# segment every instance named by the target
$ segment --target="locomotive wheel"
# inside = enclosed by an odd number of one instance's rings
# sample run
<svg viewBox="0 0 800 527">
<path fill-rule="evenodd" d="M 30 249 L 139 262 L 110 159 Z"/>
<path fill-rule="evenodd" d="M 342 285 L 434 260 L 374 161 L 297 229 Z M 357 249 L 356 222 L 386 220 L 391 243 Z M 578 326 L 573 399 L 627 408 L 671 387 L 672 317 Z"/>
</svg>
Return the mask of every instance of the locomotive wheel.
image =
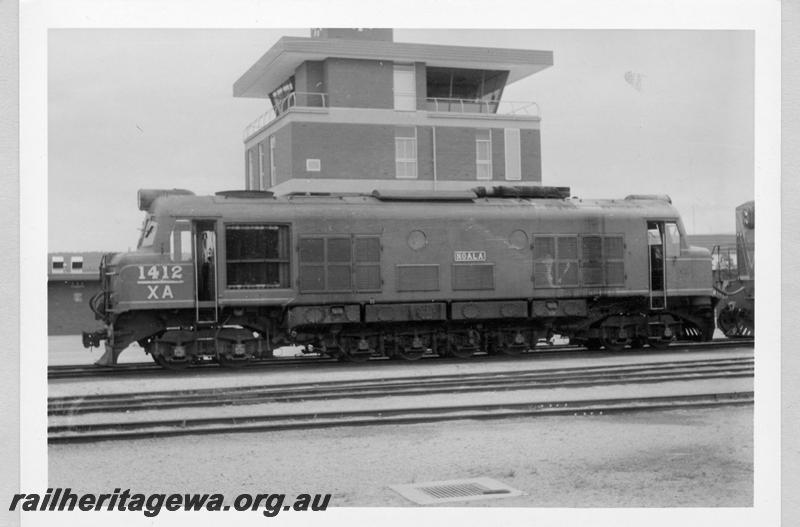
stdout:
<svg viewBox="0 0 800 527">
<path fill-rule="evenodd" d="M 630 345 L 631 349 L 638 350 L 643 348 L 645 344 L 648 340 L 644 338 L 638 337 L 634 337 L 636 338 L 631 339 L 631 343 Z"/>
<path fill-rule="evenodd" d="M 752 336 L 753 332 L 744 319 L 739 310 L 726 307 L 720 311 L 717 321 L 720 330 L 729 338 L 739 338 Z"/>
<path fill-rule="evenodd" d="M 472 357 L 478 349 L 480 340 L 480 336 L 476 330 L 469 330 L 466 332 L 461 332 L 452 334 L 448 336 L 447 353 L 450 356 L 464 359 Z"/>
<path fill-rule="evenodd" d="M 651 316 L 648 321 L 648 326 L 647 330 L 648 334 L 647 342 L 650 347 L 659 350 L 663 350 L 668 348 L 675 338 L 674 328 L 677 321 L 669 314 Z"/>
<path fill-rule="evenodd" d="M 399 358 L 410 361 L 420 360 L 426 351 L 426 348 L 419 337 L 405 336 L 396 336 L 393 340 L 393 344 L 394 346 L 391 355 L 392 357 Z"/>
<path fill-rule="evenodd" d="M 416 335 L 396 335 L 391 341 L 389 349 L 392 350 L 388 354 L 390 357 L 413 361 L 421 359 L 428 349 L 424 338 Z"/>
<path fill-rule="evenodd" d="M 647 340 L 650 347 L 659 350 L 663 350 L 667 349 L 673 340 L 674 339 L 666 339 L 662 338 L 652 337 Z"/>
<path fill-rule="evenodd" d="M 620 328 L 612 327 L 604 328 L 603 335 L 601 338 L 601 342 L 607 351 L 616 352 L 623 351 L 626 347 L 632 343 L 631 337 L 619 336 L 619 332 Z"/>
<path fill-rule="evenodd" d="M 188 368 L 191 363 L 189 355 L 179 358 L 174 357 L 175 345 L 167 342 L 159 342 L 161 341 L 151 344 L 151 355 L 156 363 L 163 368 L 176 371 Z"/>
<path fill-rule="evenodd" d="M 191 362 L 187 360 L 179 360 L 171 359 L 161 356 L 154 356 L 153 358 L 156 363 L 160 366 L 164 368 L 169 370 L 178 371 L 187 369 Z"/>
<path fill-rule="evenodd" d="M 529 348 L 530 344 L 525 336 L 521 333 L 517 331 L 503 331 L 498 336 L 498 351 L 504 355 L 515 356 L 519 355 L 524 352 Z M 522 335 L 521 341 L 519 341 L 518 335 Z"/>
<path fill-rule="evenodd" d="M 601 349 L 603 345 L 601 339 L 593 338 L 588 338 L 583 345 L 590 351 L 597 351 Z"/>
<path fill-rule="evenodd" d="M 216 343 L 216 360 L 223 367 L 236 369 L 244 367 L 250 362 L 251 356 L 247 349 L 247 344 L 244 344 L 245 348 L 245 354 L 235 354 L 235 343 L 227 340 L 218 339 Z"/>
<path fill-rule="evenodd" d="M 602 343 L 606 350 L 613 352 L 618 352 L 623 351 L 629 342 L 629 340 L 623 340 L 607 338 L 603 338 Z"/>
<path fill-rule="evenodd" d="M 510 356 L 515 356 L 519 355 L 525 351 L 526 346 L 522 345 L 510 345 L 504 345 L 498 348 L 502 354 Z"/>
<path fill-rule="evenodd" d="M 341 337 L 340 352 L 340 359 L 352 362 L 367 362 L 371 357 L 373 350 L 372 346 L 365 350 L 359 348 L 359 343 L 361 339 L 358 337 Z"/>
<path fill-rule="evenodd" d="M 425 352 L 425 348 L 401 347 L 396 349 L 396 356 L 409 361 L 414 361 L 418 360 L 423 356 Z"/>
</svg>

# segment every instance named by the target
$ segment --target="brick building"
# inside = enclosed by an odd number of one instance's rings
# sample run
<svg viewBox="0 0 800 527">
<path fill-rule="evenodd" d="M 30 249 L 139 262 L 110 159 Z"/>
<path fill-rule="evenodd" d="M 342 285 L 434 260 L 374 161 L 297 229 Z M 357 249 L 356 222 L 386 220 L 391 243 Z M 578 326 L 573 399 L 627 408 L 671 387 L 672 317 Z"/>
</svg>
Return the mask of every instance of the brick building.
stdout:
<svg viewBox="0 0 800 527">
<path fill-rule="evenodd" d="M 284 36 L 233 84 L 234 97 L 266 98 L 271 108 L 245 129 L 245 189 L 269 189 L 282 193 L 294 191 L 368 191 L 374 189 L 428 189 L 451 190 L 511 182 L 515 184 L 541 184 L 540 120 L 536 103 L 502 101 L 504 87 L 554 64 L 551 51 L 436 45 L 394 42 L 392 29 L 312 29 L 310 38 Z"/>
<path fill-rule="evenodd" d="M 83 252 L 79 253 L 48 253 L 48 335 L 74 335 L 101 325 L 95 318 L 89 307 L 89 299 L 101 289 L 99 274 L 99 265 L 103 252 Z"/>
</svg>

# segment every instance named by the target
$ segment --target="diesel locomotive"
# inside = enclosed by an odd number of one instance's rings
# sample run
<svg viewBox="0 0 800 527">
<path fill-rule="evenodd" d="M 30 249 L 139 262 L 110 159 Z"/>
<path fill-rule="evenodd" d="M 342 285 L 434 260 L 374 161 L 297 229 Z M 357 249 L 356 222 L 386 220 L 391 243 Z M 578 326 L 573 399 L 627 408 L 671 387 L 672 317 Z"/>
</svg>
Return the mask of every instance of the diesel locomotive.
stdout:
<svg viewBox="0 0 800 527">
<path fill-rule="evenodd" d="M 755 294 L 754 258 L 755 246 L 754 201 L 749 201 L 738 206 L 735 211 L 736 231 L 736 247 L 727 247 L 715 246 L 712 253 L 712 260 L 716 263 L 714 273 L 715 288 L 724 296 L 724 301 L 720 302 L 717 309 L 717 326 L 728 338 L 745 338 L 754 336 Z"/>
<path fill-rule="evenodd" d="M 468 191 L 432 192 L 375 192 L 367 194 L 291 194 L 277 197 L 268 192 L 234 191 L 199 197 L 186 190 L 139 190 L 139 207 L 146 215 L 136 251 L 104 255 L 101 266 L 102 291 L 89 302 L 105 329 L 83 333 L 84 347 L 95 347 L 105 340 L 105 353 L 97 364 L 114 365 L 123 349 L 136 342 L 164 367 L 179 368 L 198 361 L 213 360 L 230 367 L 268 356 L 278 347 L 296 344 L 316 353 L 357 361 L 379 355 L 414 360 L 429 352 L 466 358 L 479 351 L 514 354 L 533 348 L 538 340 L 557 333 L 590 348 L 663 347 L 675 340 L 708 340 L 713 336 L 715 307 L 721 296 L 713 287 L 710 251 L 688 245 L 680 216 L 667 196 L 633 195 L 618 200 L 574 199 L 565 187 L 481 187 Z"/>
</svg>

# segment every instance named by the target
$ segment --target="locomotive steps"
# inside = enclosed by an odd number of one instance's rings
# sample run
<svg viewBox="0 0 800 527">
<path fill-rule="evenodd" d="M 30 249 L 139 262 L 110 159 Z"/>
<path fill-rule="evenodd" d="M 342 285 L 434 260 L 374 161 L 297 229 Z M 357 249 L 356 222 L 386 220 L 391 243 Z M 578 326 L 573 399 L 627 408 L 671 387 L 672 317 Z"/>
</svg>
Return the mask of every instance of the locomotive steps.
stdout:
<svg viewBox="0 0 800 527">
<path fill-rule="evenodd" d="M 491 373 L 419 376 L 367 381 L 341 381 L 201 390 L 54 398 L 49 401 L 50 424 L 48 434 L 50 442 L 92 441 L 217 433 L 269 431 L 349 426 L 422 423 L 460 419 L 490 419 L 552 415 L 577 415 L 752 403 L 753 357 L 729 358 Z"/>
</svg>

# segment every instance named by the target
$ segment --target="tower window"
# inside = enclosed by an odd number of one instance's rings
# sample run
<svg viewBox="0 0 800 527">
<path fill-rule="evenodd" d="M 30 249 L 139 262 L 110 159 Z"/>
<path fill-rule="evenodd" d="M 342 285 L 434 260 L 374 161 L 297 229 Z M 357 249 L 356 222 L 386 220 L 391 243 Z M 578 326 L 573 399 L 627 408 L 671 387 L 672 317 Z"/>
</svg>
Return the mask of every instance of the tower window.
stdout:
<svg viewBox="0 0 800 527">
<path fill-rule="evenodd" d="M 417 179 L 417 149 L 416 128 L 412 127 L 402 127 L 396 129 L 395 140 L 396 162 L 396 177 L 399 179 Z"/>
<path fill-rule="evenodd" d="M 491 136 L 491 130 L 478 130 L 476 134 L 476 172 L 478 180 L 492 180 L 492 159 Z"/>
</svg>

